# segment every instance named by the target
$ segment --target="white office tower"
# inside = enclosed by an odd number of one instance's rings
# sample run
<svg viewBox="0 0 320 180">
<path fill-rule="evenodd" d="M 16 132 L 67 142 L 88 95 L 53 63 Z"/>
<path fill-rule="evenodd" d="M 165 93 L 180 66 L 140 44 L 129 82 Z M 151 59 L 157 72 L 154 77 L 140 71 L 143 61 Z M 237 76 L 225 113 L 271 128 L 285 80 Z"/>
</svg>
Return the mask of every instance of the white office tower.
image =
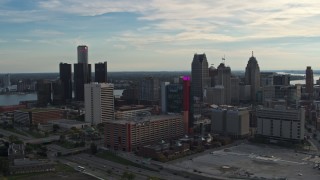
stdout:
<svg viewBox="0 0 320 180">
<path fill-rule="evenodd" d="M 114 86 L 113 84 L 105 83 L 91 83 L 89 84 L 85 84 L 85 121 L 90 123 L 93 125 L 97 125 L 97 124 L 106 122 L 114 120 Z"/>
</svg>

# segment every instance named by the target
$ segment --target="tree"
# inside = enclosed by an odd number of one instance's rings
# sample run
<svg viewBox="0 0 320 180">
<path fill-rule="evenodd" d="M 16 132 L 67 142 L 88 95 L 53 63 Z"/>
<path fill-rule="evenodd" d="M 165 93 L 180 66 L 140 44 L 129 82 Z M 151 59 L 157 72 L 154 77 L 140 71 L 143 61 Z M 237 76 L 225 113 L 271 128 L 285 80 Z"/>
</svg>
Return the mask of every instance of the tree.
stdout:
<svg viewBox="0 0 320 180">
<path fill-rule="evenodd" d="M 66 136 L 64 135 L 60 135 L 59 141 L 62 142 L 64 142 L 66 140 Z"/>
<path fill-rule="evenodd" d="M 53 126 L 53 132 L 57 132 L 58 129 L 60 129 L 59 125 L 55 124 Z"/>
<path fill-rule="evenodd" d="M 91 151 L 92 154 L 96 154 L 97 152 L 97 145 L 95 143 L 91 143 L 90 147 Z"/>
</svg>

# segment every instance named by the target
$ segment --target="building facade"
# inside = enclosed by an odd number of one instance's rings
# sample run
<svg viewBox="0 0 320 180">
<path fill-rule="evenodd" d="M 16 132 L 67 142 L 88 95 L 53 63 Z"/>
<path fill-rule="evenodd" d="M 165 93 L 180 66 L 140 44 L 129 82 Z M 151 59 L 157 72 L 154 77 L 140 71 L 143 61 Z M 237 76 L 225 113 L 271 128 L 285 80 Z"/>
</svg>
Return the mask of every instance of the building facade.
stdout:
<svg viewBox="0 0 320 180">
<path fill-rule="evenodd" d="M 246 69 L 245 74 L 245 83 L 249 85 L 251 85 L 251 101 L 255 102 L 256 101 L 256 97 L 257 93 L 260 88 L 260 69 L 258 63 L 256 59 L 253 55 L 253 51 L 252 54 L 251 58 L 250 56 Z"/>
<path fill-rule="evenodd" d="M 213 133 L 217 133 L 230 136 L 234 138 L 242 138 L 248 136 L 250 132 L 249 131 L 249 127 L 250 119 L 249 110 L 246 108 L 238 108 L 230 106 L 221 106 L 216 108 L 215 107 L 212 111 L 211 122 L 211 129 Z"/>
<path fill-rule="evenodd" d="M 140 81 L 140 88 L 139 99 L 142 103 L 151 104 L 158 104 L 160 99 L 160 85 L 159 80 L 160 79 L 151 77 L 147 77 Z"/>
<path fill-rule="evenodd" d="M 59 68 L 60 79 L 62 84 L 63 93 L 63 97 L 65 101 L 71 101 L 72 99 L 72 73 L 71 64 L 64 63 L 60 63 Z"/>
<path fill-rule="evenodd" d="M 46 107 L 47 105 L 52 103 L 52 100 L 51 95 L 52 91 L 51 82 L 47 80 L 38 80 L 37 83 L 36 88 L 37 86 L 37 102 L 38 106 L 42 107 Z"/>
<path fill-rule="evenodd" d="M 307 66 L 306 73 L 306 89 L 305 87 L 306 92 L 309 96 L 310 99 L 313 95 L 313 88 L 314 84 L 313 71 L 311 67 L 312 66 Z"/>
<path fill-rule="evenodd" d="M 114 86 L 113 84 L 103 83 L 92 83 L 88 84 L 85 84 L 85 121 L 90 123 L 93 125 L 97 125 L 97 124 L 106 122 L 114 120 L 114 93 L 113 95 Z"/>
<path fill-rule="evenodd" d="M 217 84 L 224 87 L 224 98 L 225 104 L 231 105 L 231 71 L 230 67 L 226 66 L 225 65 L 224 63 L 220 63 L 220 64 L 217 69 L 218 69 L 218 75 Z"/>
<path fill-rule="evenodd" d="M 107 62 L 99 62 L 101 63 L 96 63 L 95 66 L 95 82 L 102 83 L 107 83 Z"/>
<path fill-rule="evenodd" d="M 105 126 L 105 146 L 110 149 L 126 151 L 132 151 L 139 150 L 140 147 L 147 145 L 154 142 L 158 142 L 162 140 L 181 138 L 184 134 L 183 120 L 181 115 L 160 115 L 158 116 L 149 116 L 137 118 L 134 120 L 120 120 L 107 122 Z"/>
<path fill-rule="evenodd" d="M 305 108 L 293 109 L 288 109 L 284 106 L 277 106 L 274 108 L 263 108 L 257 109 L 257 134 L 271 139 L 278 140 L 282 140 L 299 141 L 304 139 L 304 135 L 305 113 Z"/>
<path fill-rule="evenodd" d="M 201 101 L 203 98 L 203 92 L 204 88 L 208 87 L 210 83 L 208 66 L 208 62 L 205 54 L 194 54 L 194 57 L 192 62 L 191 73 L 191 93 L 193 97 L 191 98 L 192 100 L 194 96 L 195 97 L 199 98 Z"/>
</svg>

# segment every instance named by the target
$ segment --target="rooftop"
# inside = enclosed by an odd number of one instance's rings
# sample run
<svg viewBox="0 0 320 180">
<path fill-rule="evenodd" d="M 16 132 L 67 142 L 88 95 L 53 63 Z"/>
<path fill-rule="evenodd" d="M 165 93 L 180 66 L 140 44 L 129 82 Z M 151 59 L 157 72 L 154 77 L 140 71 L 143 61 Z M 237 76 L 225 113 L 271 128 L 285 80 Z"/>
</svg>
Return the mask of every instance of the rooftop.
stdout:
<svg viewBox="0 0 320 180">
<path fill-rule="evenodd" d="M 164 120 L 168 119 L 177 118 L 181 118 L 183 117 L 179 114 L 172 114 L 170 115 L 160 115 L 146 116 L 142 116 L 130 119 L 131 120 L 126 119 L 122 119 L 113 121 L 111 121 L 111 123 L 118 124 L 135 124 L 147 122 L 156 121 Z"/>
<path fill-rule="evenodd" d="M 63 119 L 59 119 L 61 120 L 56 120 L 49 122 L 54 124 L 59 123 L 72 125 L 85 124 L 91 124 L 86 122 L 74 120 Z"/>
</svg>

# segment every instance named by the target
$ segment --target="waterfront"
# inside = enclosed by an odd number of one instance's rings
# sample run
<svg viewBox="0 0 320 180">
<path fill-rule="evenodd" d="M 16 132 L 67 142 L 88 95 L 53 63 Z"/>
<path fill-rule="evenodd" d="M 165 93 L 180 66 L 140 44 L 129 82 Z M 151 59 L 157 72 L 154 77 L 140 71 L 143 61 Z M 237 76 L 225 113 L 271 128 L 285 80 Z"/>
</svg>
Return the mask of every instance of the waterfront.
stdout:
<svg viewBox="0 0 320 180">
<path fill-rule="evenodd" d="M 35 93 L 31 93 L 27 94 L 14 94 L 0 95 L 0 106 L 12 105 L 16 105 L 19 104 L 20 101 L 35 100 L 37 100 L 37 94 Z M 121 96 L 123 91 L 124 90 L 114 90 L 114 95 L 117 97 Z"/>
</svg>

